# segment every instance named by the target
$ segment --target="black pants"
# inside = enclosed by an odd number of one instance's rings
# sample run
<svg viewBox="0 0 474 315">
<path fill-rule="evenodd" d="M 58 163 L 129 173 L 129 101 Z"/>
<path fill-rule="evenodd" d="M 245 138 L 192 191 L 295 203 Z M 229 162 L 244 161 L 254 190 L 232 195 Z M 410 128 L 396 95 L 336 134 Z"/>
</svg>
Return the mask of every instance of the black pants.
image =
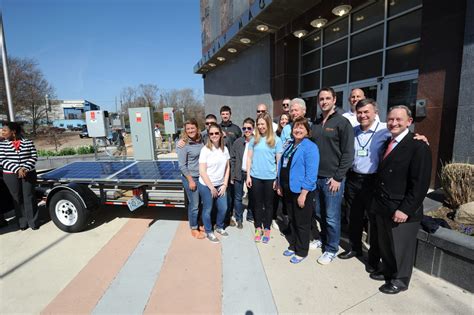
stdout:
<svg viewBox="0 0 474 315">
<path fill-rule="evenodd" d="M 384 274 L 386 282 L 390 282 L 398 286 L 404 287 L 408 288 L 414 264 L 417 240 L 417 235 L 421 222 L 396 223 L 388 217 L 377 215 L 376 218 L 378 233 L 380 252 L 382 259 L 382 270 Z"/>
<path fill-rule="evenodd" d="M 362 235 L 364 226 L 367 221 L 367 216 L 369 220 L 369 243 L 368 262 L 370 266 L 377 269 L 380 259 L 377 231 L 377 227 L 375 215 L 370 212 L 373 190 L 373 183 L 374 177 L 369 175 L 360 175 L 349 171 L 347 178 L 345 189 L 345 200 L 350 212 L 349 229 L 349 237 L 351 245 L 351 249 L 360 253 L 362 252 Z"/>
<path fill-rule="evenodd" d="M 307 195 L 304 207 L 300 208 L 297 201 L 299 195 L 290 191 L 289 187 L 284 187 L 284 200 L 288 212 L 290 231 L 292 232 L 287 237 L 289 244 L 289 249 L 295 252 L 295 254 L 301 257 L 306 257 L 308 254 L 310 237 L 311 227 L 311 220 L 315 209 L 315 192 L 309 192 Z"/>
<path fill-rule="evenodd" d="M 3 179 L 11 194 L 15 208 L 16 221 L 17 221 L 20 228 L 25 228 L 29 226 L 32 228 L 37 227 L 38 223 L 38 210 L 35 192 L 36 176 L 36 171 L 30 171 L 25 178 L 20 179 L 17 174 L 13 174 L 3 173 Z"/>
<path fill-rule="evenodd" d="M 271 229 L 271 225 L 273 214 L 273 203 L 274 193 L 273 186 L 274 180 L 268 180 L 258 179 L 252 176 L 252 195 L 254 199 L 254 222 L 255 228 L 263 227 L 265 229 Z"/>
</svg>

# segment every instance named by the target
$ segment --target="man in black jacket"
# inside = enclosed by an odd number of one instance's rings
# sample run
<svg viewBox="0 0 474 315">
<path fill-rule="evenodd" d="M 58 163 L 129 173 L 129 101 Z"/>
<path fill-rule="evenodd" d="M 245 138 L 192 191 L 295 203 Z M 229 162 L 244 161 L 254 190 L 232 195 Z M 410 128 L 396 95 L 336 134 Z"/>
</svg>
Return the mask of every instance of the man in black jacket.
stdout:
<svg viewBox="0 0 474 315">
<path fill-rule="evenodd" d="M 395 294 L 408 289 L 415 257 L 416 243 L 416 238 L 423 212 L 422 204 L 430 184 L 432 163 L 430 150 L 426 142 L 414 140 L 414 135 L 408 129 L 412 122 L 411 112 L 406 106 L 400 105 L 391 108 L 388 113 L 387 126 L 391 134 L 391 139 L 386 141 L 384 153 L 380 160 L 375 182 L 375 192 L 372 207 L 376 214 L 376 218 L 379 241 L 380 252 L 382 259 L 384 277 L 386 283 L 378 289 L 382 292 L 388 294 Z"/>
<path fill-rule="evenodd" d="M 354 138 L 353 129 L 349 121 L 336 111 L 336 95 L 334 90 L 328 86 L 320 90 L 318 94 L 318 101 L 322 114 L 315 122 L 312 127 L 312 138 L 318 146 L 321 157 L 319 167 L 317 186 L 316 207 L 316 216 L 321 224 L 321 240 L 315 240 L 311 248 L 323 246 L 323 254 L 318 259 L 318 263 L 325 265 L 328 264 L 335 258 L 339 248 L 340 233 L 341 227 L 341 205 L 344 189 L 344 183 L 346 174 L 352 164 L 354 155 Z"/>
</svg>

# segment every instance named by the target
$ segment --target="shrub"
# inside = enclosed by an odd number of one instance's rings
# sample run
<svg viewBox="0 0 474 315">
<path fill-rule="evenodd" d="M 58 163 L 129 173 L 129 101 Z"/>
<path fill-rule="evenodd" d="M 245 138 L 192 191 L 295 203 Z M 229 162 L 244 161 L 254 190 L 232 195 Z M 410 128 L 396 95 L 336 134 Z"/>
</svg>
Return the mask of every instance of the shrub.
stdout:
<svg viewBox="0 0 474 315">
<path fill-rule="evenodd" d="M 77 153 L 75 148 L 65 148 L 61 149 L 58 153 L 59 156 L 76 155 L 76 153 Z"/>
<path fill-rule="evenodd" d="M 83 155 L 81 154 L 90 154 L 94 153 L 94 147 L 92 145 L 88 145 L 86 146 L 81 146 L 77 148 L 77 154 Z"/>
<path fill-rule="evenodd" d="M 460 205 L 473 201 L 474 197 L 473 185 L 474 181 L 474 165 L 463 163 L 452 163 L 444 165 L 441 171 L 441 181 L 443 189 L 445 193 L 445 203 L 452 209 L 458 209 Z"/>
</svg>

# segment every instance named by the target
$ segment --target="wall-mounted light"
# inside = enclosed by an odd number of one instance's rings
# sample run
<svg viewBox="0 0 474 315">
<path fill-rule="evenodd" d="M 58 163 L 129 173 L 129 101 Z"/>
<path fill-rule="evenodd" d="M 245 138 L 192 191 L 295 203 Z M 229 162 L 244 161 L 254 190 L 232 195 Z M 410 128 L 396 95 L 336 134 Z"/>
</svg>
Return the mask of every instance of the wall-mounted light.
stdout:
<svg viewBox="0 0 474 315">
<path fill-rule="evenodd" d="M 303 30 L 298 30 L 293 32 L 293 35 L 298 38 L 301 38 L 305 36 L 308 32 L 306 30 L 302 29 Z"/>
<path fill-rule="evenodd" d="M 226 59 L 223 57 L 219 56 L 218 58 L 217 56 L 217 60 L 221 62 L 224 62 Z"/>
<path fill-rule="evenodd" d="M 211 67 L 216 67 L 216 64 L 212 63 L 207 64 Z"/>
<path fill-rule="evenodd" d="M 320 28 L 324 26 L 328 21 L 329 20 L 320 17 L 319 18 L 314 20 L 310 22 L 310 25 L 315 28 Z"/>
<path fill-rule="evenodd" d="M 342 4 L 340 5 L 335 7 L 331 12 L 337 16 L 343 16 L 349 13 L 352 8 L 350 5 Z"/>
<path fill-rule="evenodd" d="M 231 53 L 235 53 L 238 51 L 234 48 L 228 48 L 227 51 Z"/>
<path fill-rule="evenodd" d="M 246 38 L 242 38 L 241 37 L 240 42 L 244 44 L 248 44 L 252 41 L 250 39 Z"/>
<path fill-rule="evenodd" d="M 267 25 L 261 24 L 262 25 L 258 25 L 256 28 L 258 31 L 265 32 L 269 30 L 269 27 Z"/>
</svg>

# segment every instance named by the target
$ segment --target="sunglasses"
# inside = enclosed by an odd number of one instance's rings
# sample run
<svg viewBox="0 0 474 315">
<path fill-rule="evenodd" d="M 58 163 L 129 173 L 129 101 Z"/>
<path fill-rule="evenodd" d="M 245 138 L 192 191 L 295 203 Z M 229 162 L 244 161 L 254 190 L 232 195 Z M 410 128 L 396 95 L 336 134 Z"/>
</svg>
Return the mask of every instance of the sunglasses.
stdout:
<svg viewBox="0 0 474 315">
<path fill-rule="evenodd" d="M 283 103 L 282 106 L 284 107 L 288 107 L 291 105 L 288 103 Z"/>
<path fill-rule="evenodd" d="M 205 125 L 210 125 L 214 122 L 205 122 Z"/>
<path fill-rule="evenodd" d="M 243 132 L 247 131 L 251 131 L 254 129 L 251 127 L 242 127 L 242 131 L 245 131 Z"/>
<path fill-rule="evenodd" d="M 257 110 L 257 114 L 260 113 L 266 113 L 266 110 Z"/>
<path fill-rule="evenodd" d="M 221 134 L 219 132 L 215 132 L 213 133 L 210 132 L 208 133 L 210 136 L 219 135 Z"/>
</svg>

